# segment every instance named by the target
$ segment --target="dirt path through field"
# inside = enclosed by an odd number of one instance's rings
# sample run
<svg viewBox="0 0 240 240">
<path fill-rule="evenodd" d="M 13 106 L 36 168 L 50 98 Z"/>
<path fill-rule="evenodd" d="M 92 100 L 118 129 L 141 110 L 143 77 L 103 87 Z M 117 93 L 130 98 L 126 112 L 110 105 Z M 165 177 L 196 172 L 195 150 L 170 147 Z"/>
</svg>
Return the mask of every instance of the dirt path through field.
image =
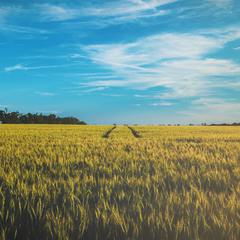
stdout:
<svg viewBox="0 0 240 240">
<path fill-rule="evenodd" d="M 110 136 L 111 135 L 112 137 L 120 136 L 118 137 L 122 136 L 121 137 L 125 135 L 126 137 L 128 134 L 128 133 L 130 134 L 131 133 L 132 136 L 136 138 L 140 138 L 142 137 L 140 133 L 132 127 L 127 125 L 123 126 L 114 126 L 106 131 L 102 136 L 104 138 L 109 138 Z M 110 134 L 112 134 L 113 130 L 114 132 L 113 136 Z M 130 130 L 130 133 L 129 132 L 128 130 L 127 132 L 127 129 Z M 115 132 L 114 130 L 116 129 L 117 127 L 117 129 Z"/>
<path fill-rule="evenodd" d="M 141 138 L 142 137 L 140 133 L 133 128 L 134 127 L 127 126 L 131 132 L 134 137 L 137 138 Z"/>
<path fill-rule="evenodd" d="M 114 126 L 105 132 L 102 136 L 104 138 L 109 138 L 111 133 L 112 133 L 112 131 L 116 128 L 115 124 Z"/>
</svg>

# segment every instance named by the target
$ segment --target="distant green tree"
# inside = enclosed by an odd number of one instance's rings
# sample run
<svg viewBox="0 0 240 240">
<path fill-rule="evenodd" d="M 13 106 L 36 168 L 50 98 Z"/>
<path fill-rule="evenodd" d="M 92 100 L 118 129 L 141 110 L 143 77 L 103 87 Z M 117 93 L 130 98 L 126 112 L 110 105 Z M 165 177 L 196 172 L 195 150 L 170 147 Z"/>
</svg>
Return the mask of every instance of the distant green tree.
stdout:
<svg viewBox="0 0 240 240">
<path fill-rule="evenodd" d="M 22 114 L 17 111 L 15 112 L 9 112 L 7 108 L 3 109 L 5 110 L 0 110 L 0 122 L 5 123 L 7 123 L 12 124 L 10 123 L 19 124 L 66 124 L 83 125 L 87 124 L 83 121 L 81 121 L 77 118 L 73 117 L 59 117 L 54 114 L 44 115 L 42 113 L 38 113 L 32 114 L 33 113 Z"/>
</svg>

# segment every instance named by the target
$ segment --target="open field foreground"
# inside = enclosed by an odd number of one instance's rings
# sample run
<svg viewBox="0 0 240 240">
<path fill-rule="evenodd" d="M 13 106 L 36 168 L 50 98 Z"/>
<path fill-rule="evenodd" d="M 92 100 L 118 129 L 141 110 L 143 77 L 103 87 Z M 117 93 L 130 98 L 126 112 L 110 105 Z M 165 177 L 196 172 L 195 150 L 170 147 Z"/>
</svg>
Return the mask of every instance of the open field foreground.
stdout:
<svg viewBox="0 0 240 240">
<path fill-rule="evenodd" d="M 118 126 L 109 131 L 114 126 L 74 126 L 52 125 L 0 125 L 0 239 L 137 239 L 149 240 L 153 239 L 210 240 L 240 240 L 240 127 L 191 127 L 135 126 L 131 129 L 126 126 Z"/>
</svg>

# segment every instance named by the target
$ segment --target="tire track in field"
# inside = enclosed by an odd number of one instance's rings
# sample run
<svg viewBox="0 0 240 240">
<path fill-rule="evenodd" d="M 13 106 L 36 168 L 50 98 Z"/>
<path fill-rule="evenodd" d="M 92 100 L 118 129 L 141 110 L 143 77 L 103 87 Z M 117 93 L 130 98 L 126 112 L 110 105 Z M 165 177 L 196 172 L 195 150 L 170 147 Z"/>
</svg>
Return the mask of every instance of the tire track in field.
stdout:
<svg viewBox="0 0 240 240">
<path fill-rule="evenodd" d="M 137 138 L 141 138 L 142 137 L 140 133 L 132 127 L 128 126 L 127 126 L 131 132 L 134 137 Z"/>
<path fill-rule="evenodd" d="M 106 131 L 102 136 L 104 138 L 109 138 L 111 133 L 116 127 L 116 125 L 114 125 L 114 126 Z"/>
</svg>

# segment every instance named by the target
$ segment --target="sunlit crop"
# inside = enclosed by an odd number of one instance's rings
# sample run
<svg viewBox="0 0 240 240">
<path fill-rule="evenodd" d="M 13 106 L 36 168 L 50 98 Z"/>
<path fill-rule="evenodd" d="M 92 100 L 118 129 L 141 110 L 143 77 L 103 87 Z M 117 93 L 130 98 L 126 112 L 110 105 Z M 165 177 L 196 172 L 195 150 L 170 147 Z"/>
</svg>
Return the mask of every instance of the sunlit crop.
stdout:
<svg viewBox="0 0 240 240">
<path fill-rule="evenodd" d="M 139 137 L 135 137 L 127 126 L 117 126 L 107 137 L 103 136 L 112 126 L 72 126 L 50 125 L 0 125 L 0 239 L 133 239 L 137 239 L 228 240 L 240 240 L 240 127 L 174 127 L 152 126 L 132 126 L 139 133 Z"/>
</svg>

